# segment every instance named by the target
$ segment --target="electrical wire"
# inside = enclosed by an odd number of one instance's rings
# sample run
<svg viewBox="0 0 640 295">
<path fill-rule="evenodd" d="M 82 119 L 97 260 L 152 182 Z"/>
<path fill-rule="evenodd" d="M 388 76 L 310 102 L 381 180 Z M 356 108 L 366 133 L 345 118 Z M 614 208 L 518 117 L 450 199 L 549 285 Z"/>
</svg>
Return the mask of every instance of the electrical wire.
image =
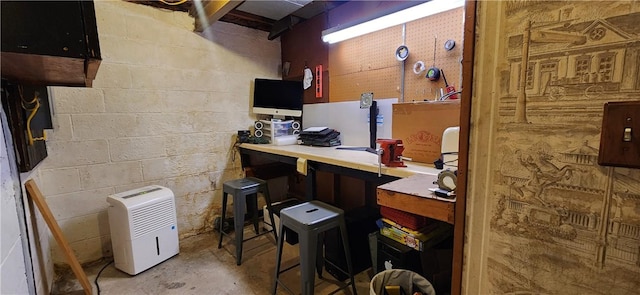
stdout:
<svg viewBox="0 0 640 295">
<path fill-rule="evenodd" d="M 235 164 L 237 153 L 239 153 L 239 147 L 241 143 L 238 141 L 236 141 L 236 142 L 232 144 L 232 147 L 230 151 L 231 153 L 231 162 Z"/>
<path fill-rule="evenodd" d="M 31 112 L 28 117 L 27 122 L 27 132 L 29 143 L 29 145 L 33 145 L 34 141 L 39 140 L 46 140 L 46 134 L 43 129 L 43 137 L 40 137 L 34 138 L 32 133 L 31 126 L 31 122 L 33 118 L 36 114 L 40 106 L 39 100 L 37 100 L 34 109 L 30 110 Z"/>
<path fill-rule="evenodd" d="M 447 164 L 458 161 L 458 158 L 454 158 L 456 159 L 449 160 L 445 162 L 443 162 L 443 164 Z M 450 155 L 454 154 L 456 155 L 459 153 L 457 152 L 444 152 L 446 153 L 441 153 L 441 155 Z"/>
<path fill-rule="evenodd" d="M 99 278 L 101 274 L 104 270 L 108 266 L 115 261 L 112 260 L 111 261 L 104 265 L 101 270 L 100 270 L 96 276 L 95 280 L 94 281 L 95 284 L 97 289 L 97 294 L 99 295 L 101 291 L 100 292 L 100 287 L 98 281 Z"/>
<path fill-rule="evenodd" d="M 181 0 L 173 2 L 171 2 L 164 0 L 158 0 L 161 2 L 168 5 L 179 5 L 184 3 L 188 1 L 186 0 Z"/>
<path fill-rule="evenodd" d="M 27 119 L 27 128 L 28 144 L 33 146 L 34 141 L 45 140 L 47 139 L 46 132 L 42 129 L 43 136 L 34 138 L 32 133 L 31 126 L 31 121 L 35 116 L 40 107 L 40 103 L 39 94 L 36 90 L 34 93 L 34 98 L 30 101 L 25 101 L 23 95 L 23 89 L 20 85 L 18 89 L 19 90 L 19 94 L 21 101 L 22 108 L 30 112 Z M 25 103 L 28 105 L 35 103 L 35 106 L 31 109 L 26 106 Z"/>
<path fill-rule="evenodd" d="M 443 162 L 443 164 L 447 164 L 458 161 L 458 159 L 454 159 L 452 160 L 451 160 Z"/>
<path fill-rule="evenodd" d="M 439 98 L 441 99 L 438 100 L 445 100 L 454 95 L 461 94 L 462 91 L 458 91 L 454 92 L 450 92 L 446 94 Z"/>
<path fill-rule="evenodd" d="M 230 149 L 229 148 L 230 158 L 234 172 L 234 173 L 238 173 L 238 167 L 243 168 L 241 163 L 239 166 L 235 163 L 237 159 L 240 154 L 240 148 L 239 148 L 241 143 L 238 137 L 237 136 L 235 142 L 233 142 Z"/>
</svg>

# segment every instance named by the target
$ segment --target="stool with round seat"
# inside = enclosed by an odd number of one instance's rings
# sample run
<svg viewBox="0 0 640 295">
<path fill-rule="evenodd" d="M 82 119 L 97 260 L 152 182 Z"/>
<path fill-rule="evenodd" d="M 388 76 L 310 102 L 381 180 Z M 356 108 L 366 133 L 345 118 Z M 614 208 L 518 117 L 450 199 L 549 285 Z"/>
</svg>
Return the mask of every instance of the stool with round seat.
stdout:
<svg viewBox="0 0 640 295">
<path fill-rule="evenodd" d="M 218 248 L 222 248 L 222 241 L 224 233 L 223 228 L 227 206 L 228 194 L 233 195 L 233 207 L 236 255 L 237 266 L 241 264 L 242 254 L 242 246 L 244 242 L 268 233 L 272 231 L 276 241 L 278 240 L 276 231 L 274 226 L 271 230 L 260 233 L 258 226 L 258 210 L 257 193 L 260 192 L 264 195 L 266 205 L 269 210 L 271 224 L 275 224 L 267 182 L 263 180 L 253 177 L 245 177 L 245 178 L 226 181 L 223 185 L 223 194 L 221 220 L 219 227 L 220 233 Z M 245 212 L 250 211 L 256 235 L 247 239 L 243 239 L 243 231 L 245 219 Z"/>
<path fill-rule="evenodd" d="M 342 269 L 336 266 L 336 268 L 349 276 L 350 282 L 337 290 L 345 288 L 351 285 L 353 290 L 353 294 L 357 295 L 353 272 L 344 216 L 344 211 L 340 209 L 319 201 L 311 201 L 296 205 L 280 210 L 280 234 L 286 228 L 298 233 L 298 238 L 300 250 L 300 271 L 301 295 L 310 295 L 314 294 L 315 269 L 318 273 L 319 277 L 322 277 L 322 267 L 324 262 L 322 236 L 325 231 L 335 228 L 339 228 L 343 243 L 348 270 Z M 276 294 L 280 274 L 289 270 L 295 266 L 286 269 L 281 271 L 280 267 L 282 255 L 284 236 L 281 234 L 278 240 L 277 247 L 275 276 L 272 290 L 272 294 Z M 281 284 L 286 290 L 291 291 L 282 284 Z"/>
</svg>

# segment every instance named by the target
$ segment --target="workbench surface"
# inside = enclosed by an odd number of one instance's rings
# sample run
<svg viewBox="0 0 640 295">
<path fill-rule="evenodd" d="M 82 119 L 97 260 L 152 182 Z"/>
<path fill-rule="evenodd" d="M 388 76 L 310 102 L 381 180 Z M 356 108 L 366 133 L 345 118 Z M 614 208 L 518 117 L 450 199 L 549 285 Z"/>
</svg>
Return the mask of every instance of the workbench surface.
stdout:
<svg viewBox="0 0 640 295">
<path fill-rule="evenodd" d="M 435 196 L 429 189 L 439 187 L 433 183 L 437 180 L 437 176 L 426 174 L 418 174 L 387 183 L 377 187 L 377 201 L 378 205 L 389 207 L 411 213 L 454 224 L 454 217 L 455 199 L 444 199 Z"/>
<path fill-rule="evenodd" d="M 437 188 L 435 182 L 440 171 L 424 163 L 406 162 L 407 167 L 381 167 L 381 174 L 400 178 L 377 187 L 377 204 L 443 221 L 453 224 L 455 200 L 450 200 L 437 198 L 428 188 Z M 286 145 L 280 146 L 268 144 L 241 144 L 241 148 L 265 153 L 337 166 L 373 173 L 378 173 L 378 155 L 364 151 L 344 150 L 333 147 L 321 147 L 298 145 Z"/>
<path fill-rule="evenodd" d="M 336 147 L 322 147 L 299 145 L 284 145 L 280 146 L 269 144 L 249 144 L 243 143 L 240 147 L 246 149 L 307 160 L 370 172 L 374 173 L 378 173 L 378 155 L 369 152 L 349 150 L 336 149 Z M 441 171 L 430 165 L 421 163 L 404 161 L 407 167 L 386 167 L 382 165 L 381 174 L 403 178 L 418 174 L 436 175 Z"/>
</svg>

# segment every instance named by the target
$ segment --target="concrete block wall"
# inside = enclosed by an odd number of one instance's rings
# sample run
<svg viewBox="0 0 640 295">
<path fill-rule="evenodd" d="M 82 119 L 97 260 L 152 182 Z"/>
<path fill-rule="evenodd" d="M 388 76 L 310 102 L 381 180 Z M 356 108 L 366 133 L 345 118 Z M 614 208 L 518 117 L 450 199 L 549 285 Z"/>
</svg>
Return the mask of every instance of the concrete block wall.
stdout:
<svg viewBox="0 0 640 295">
<path fill-rule="evenodd" d="M 111 194 L 153 184 L 163 185 L 171 189 L 176 196 L 178 227 L 181 238 L 212 229 L 213 218 L 220 213 L 222 181 L 243 176 L 238 156 L 233 157 L 233 138 L 238 129 L 249 129 L 255 119 L 250 110 L 253 79 L 257 77 L 276 78 L 280 75 L 280 42 L 267 40 L 268 33 L 217 21 L 201 35 L 193 32 L 193 18 L 182 12 L 173 12 L 122 1 L 95 1 L 102 62 L 92 88 L 53 87 L 54 126 L 47 143 L 49 155 L 37 169 L 39 186 L 71 246 L 81 263 L 112 255 L 111 250 L 106 197 Z M 66 262 L 60 250 L 52 243 L 54 262 Z"/>
</svg>

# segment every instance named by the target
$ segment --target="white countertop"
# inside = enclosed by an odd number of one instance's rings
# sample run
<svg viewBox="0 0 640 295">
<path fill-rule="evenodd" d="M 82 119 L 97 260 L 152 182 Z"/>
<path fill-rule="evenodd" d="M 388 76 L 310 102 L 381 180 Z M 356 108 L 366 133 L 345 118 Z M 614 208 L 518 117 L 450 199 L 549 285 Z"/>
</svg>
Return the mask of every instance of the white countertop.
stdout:
<svg viewBox="0 0 640 295">
<path fill-rule="evenodd" d="M 290 145 L 252 144 L 244 143 L 239 146 L 246 149 L 302 159 L 370 172 L 374 173 L 378 173 L 378 156 L 370 152 L 349 150 L 336 149 L 336 147 L 321 147 L 301 145 Z M 404 162 L 407 167 L 387 167 L 382 165 L 381 174 L 403 178 L 418 174 L 437 175 L 441 171 L 428 164 L 406 161 Z"/>
</svg>

